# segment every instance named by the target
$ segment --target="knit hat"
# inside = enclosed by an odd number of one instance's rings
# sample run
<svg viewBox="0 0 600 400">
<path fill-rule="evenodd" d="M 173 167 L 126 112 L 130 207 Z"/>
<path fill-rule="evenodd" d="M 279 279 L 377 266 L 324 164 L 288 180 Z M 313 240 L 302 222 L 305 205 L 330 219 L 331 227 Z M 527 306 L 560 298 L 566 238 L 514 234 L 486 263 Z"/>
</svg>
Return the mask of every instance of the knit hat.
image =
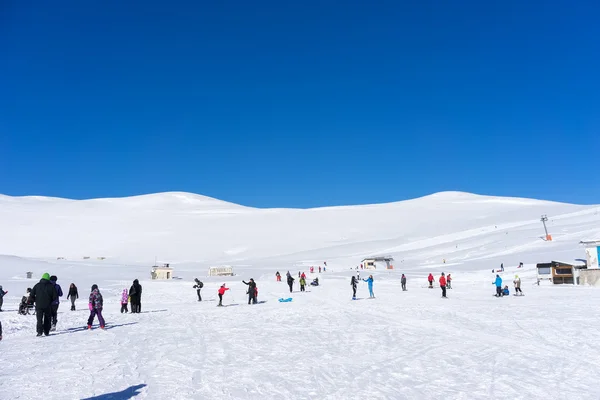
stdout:
<svg viewBox="0 0 600 400">
<path fill-rule="evenodd" d="M 98 288 L 97 284 L 93 284 L 91 288 L 92 291 L 95 290 L 99 289 Z"/>
<path fill-rule="evenodd" d="M 44 273 L 42 277 L 42 280 L 50 280 L 50 276 L 49 273 Z"/>
<path fill-rule="evenodd" d="M 57 277 L 54 275 L 53 275 L 50 277 L 50 281 L 55 282 L 57 281 Z"/>
</svg>

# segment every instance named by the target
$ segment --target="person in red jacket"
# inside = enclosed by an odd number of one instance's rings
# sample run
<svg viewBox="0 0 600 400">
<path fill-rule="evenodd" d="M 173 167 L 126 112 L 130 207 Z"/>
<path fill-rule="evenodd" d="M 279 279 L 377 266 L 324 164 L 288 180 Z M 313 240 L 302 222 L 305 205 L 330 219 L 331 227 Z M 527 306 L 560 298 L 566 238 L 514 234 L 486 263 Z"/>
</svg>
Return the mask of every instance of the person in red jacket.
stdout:
<svg viewBox="0 0 600 400">
<path fill-rule="evenodd" d="M 442 297 L 445 298 L 446 298 L 446 286 L 447 282 L 445 276 L 445 275 L 442 271 L 441 276 L 439 279 L 439 283 L 442 290 Z"/>
<path fill-rule="evenodd" d="M 218 306 L 222 306 L 222 302 L 223 296 L 225 292 L 225 291 L 229 290 L 229 288 L 225 288 L 225 283 L 218 289 L 219 302 Z"/>
<path fill-rule="evenodd" d="M 433 284 L 434 278 L 432 274 L 430 273 L 428 277 L 429 287 L 429 288 L 433 288 Z"/>
</svg>

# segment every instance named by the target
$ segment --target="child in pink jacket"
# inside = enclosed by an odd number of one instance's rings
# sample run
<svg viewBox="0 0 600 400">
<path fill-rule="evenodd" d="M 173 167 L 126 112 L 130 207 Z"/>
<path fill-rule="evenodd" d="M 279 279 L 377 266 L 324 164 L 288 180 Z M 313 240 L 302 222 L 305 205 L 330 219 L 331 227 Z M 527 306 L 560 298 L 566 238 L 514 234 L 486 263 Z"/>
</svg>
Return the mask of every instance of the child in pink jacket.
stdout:
<svg viewBox="0 0 600 400">
<path fill-rule="evenodd" d="M 124 289 L 122 293 L 121 304 L 121 313 L 128 313 L 128 290 L 126 289 Z"/>
</svg>

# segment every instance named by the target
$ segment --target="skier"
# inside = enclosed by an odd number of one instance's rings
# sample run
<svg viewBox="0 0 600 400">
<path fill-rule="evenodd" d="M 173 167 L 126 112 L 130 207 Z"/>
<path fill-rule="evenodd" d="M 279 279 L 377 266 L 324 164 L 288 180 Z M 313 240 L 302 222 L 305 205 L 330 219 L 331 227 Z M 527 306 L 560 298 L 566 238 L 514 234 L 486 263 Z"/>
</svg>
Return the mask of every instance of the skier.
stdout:
<svg viewBox="0 0 600 400">
<path fill-rule="evenodd" d="M 442 272 L 440 277 L 439 279 L 439 283 L 442 290 L 442 297 L 445 298 L 446 298 L 446 286 L 447 282 L 445 276 L 446 275 Z"/>
<path fill-rule="evenodd" d="M 287 282 L 288 284 L 290 289 L 290 293 L 294 292 L 293 291 L 294 278 L 290 275 L 289 277 L 288 275 Z"/>
<path fill-rule="evenodd" d="M 252 278 L 251 278 L 249 282 L 241 281 L 245 284 L 248 285 L 248 289 L 247 293 L 249 297 L 248 300 L 248 304 L 252 304 L 251 303 L 255 304 L 257 303 L 256 298 L 256 284 Z"/>
<path fill-rule="evenodd" d="M 496 277 L 495 282 L 494 282 L 496 286 L 496 297 L 501 297 L 502 295 L 502 279 L 497 273 Z"/>
<path fill-rule="evenodd" d="M 523 293 L 521 289 L 521 280 L 518 275 L 515 275 L 514 285 L 515 287 L 515 293 L 517 296 L 520 292 L 520 295 L 523 295 Z"/>
<path fill-rule="evenodd" d="M 8 292 L 9 291 L 3 291 L 3 289 L 1 285 L 0 286 L 0 312 L 2 312 L 3 298 Z"/>
<path fill-rule="evenodd" d="M 229 290 L 229 288 L 225 288 L 225 283 L 218 289 L 219 302 L 218 306 L 222 306 L 223 294 L 224 296 L 225 291 Z"/>
<path fill-rule="evenodd" d="M 122 293 L 121 300 L 121 313 L 128 313 L 128 298 L 129 298 L 128 294 L 128 290 L 125 288 L 124 288 Z"/>
<path fill-rule="evenodd" d="M 201 290 L 203 287 L 203 282 L 202 282 L 197 278 L 195 278 L 195 282 L 196 284 L 192 287 L 195 288 L 197 290 L 198 302 L 202 301 L 201 294 Z"/>
<path fill-rule="evenodd" d="M 353 295 L 352 299 L 355 300 L 356 298 L 356 294 L 358 281 L 354 275 L 351 278 L 351 286 L 353 291 Z"/>
<path fill-rule="evenodd" d="M 518 268 L 523 268 L 523 262 L 520 262 Z"/>
<path fill-rule="evenodd" d="M 70 297 L 71 303 L 71 311 L 76 311 L 75 301 L 78 299 L 78 291 L 76 285 L 73 283 L 71 283 L 68 294 L 67 299 L 67 301 Z"/>
<path fill-rule="evenodd" d="M 433 288 L 433 284 L 434 278 L 432 274 L 430 273 L 428 277 L 429 287 L 429 288 Z"/>
<path fill-rule="evenodd" d="M 299 281 L 301 293 L 302 292 L 306 291 L 305 290 L 306 281 L 305 277 L 301 277 Z"/>
<path fill-rule="evenodd" d="M 30 301 L 35 303 L 37 322 L 37 337 L 44 335 L 49 336 L 51 326 L 52 310 L 52 303 L 58 298 L 56 289 L 55 288 L 50 281 L 50 276 L 48 273 L 44 273 L 41 280 L 33 288 L 30 294 Z"/>
<path fill-rule="evenodd" d="M 278 270 L 275 275 L 276 275 L 276 280 L 277 282 L 281 282 L 281 276 Z"/>
<path fill-rule="evenodd" d="M 63 293 L 61 288 L 59 284 L 57 284 L 57 277 L 54 275 L 50 277 L 50 281 L 54 286 L 56 290 L 57 294 L 57 298 L 52 304 L 52 318 L 51 331 L 55 331 L 56 330 L 57 320 L 57 313 L 59 306 L 59 298 L 63 296 Z"/>
<path fill-rule="evenodd" d="M 406 284 L 407 280 L 404 274 L 402 274 L 401 279 L 402 290 L 404 291 L 408 290 L 406 288 Z"/>
<path fill-rule="evenodd" d="M 368 283 L 369 292 L 370 294 L 370 298 L 374 298 L 375 297 L 373 291 L 373 276 L 371 275 L 369 275 L 369 278 L 362 280 Z"/>
<path fill-rule="evenodd" d="M 91 329 L 95 318 L 97 315 L 100 325 L 100 329 L 105 329 L 105 321 L 102 315 L 103 303 L 103 298 L 98 288 L 98 285 L 94 284 L 91 288 L 91 292 L 89 298 L 89 305 L 90 315 L 88 319 L 87 326 L 87 330 Z"/>
<path fill-rule="evenodd" d="M 447 283 L 446 285 L 447 289 L 452 289 L 451 284 L 452 281 L 451 274 L 448 274 L 447 277 Z"/>
<path fill-rule="evenodd" d="M 131 286 L 129 291 L 129 295 L 131 299 L 131 313 L 141 313 L 141 303 L 142 287 L 139 283 L 138 279 L 135 279 L 132 286 Z"/>
</svg>

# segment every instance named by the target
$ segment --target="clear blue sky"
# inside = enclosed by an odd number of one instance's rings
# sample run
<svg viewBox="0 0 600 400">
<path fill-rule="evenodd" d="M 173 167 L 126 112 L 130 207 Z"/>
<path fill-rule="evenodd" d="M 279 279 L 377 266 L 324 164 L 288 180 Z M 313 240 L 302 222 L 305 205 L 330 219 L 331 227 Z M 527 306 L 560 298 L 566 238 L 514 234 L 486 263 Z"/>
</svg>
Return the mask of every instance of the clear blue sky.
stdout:
<svg viewBox="0 0 600 400">
<path fill-rule="evenodd" d="M 114 197 L 165 191 L 188 191 L 258 207 L 303 207 L 395 201 L 447 190 L 541 198 L 578 203 L 600 203 L 600 4 L 596 1 L 372 1 L 122 1 L 5 1 L 0 2 L 0 193 L 11 195 L 43 195 L 73 198 Z"/>
</svg>

